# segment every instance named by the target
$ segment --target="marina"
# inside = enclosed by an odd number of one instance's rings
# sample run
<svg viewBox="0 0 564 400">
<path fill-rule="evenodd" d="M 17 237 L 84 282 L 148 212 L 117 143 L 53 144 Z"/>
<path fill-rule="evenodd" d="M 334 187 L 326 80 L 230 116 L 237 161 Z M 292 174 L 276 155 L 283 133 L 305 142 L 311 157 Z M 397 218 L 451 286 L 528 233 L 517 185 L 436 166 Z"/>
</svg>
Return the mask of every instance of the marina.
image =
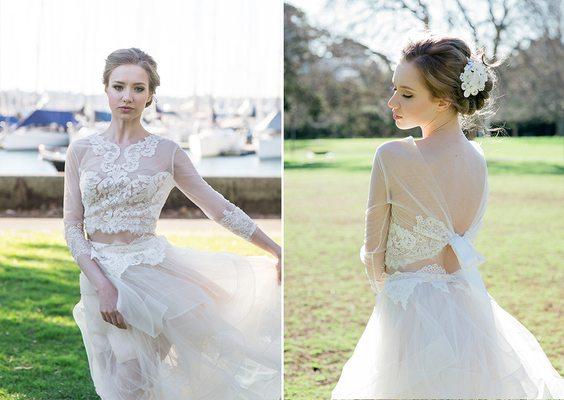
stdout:
<svg viewBox="0 0 564 400">
<path fill-rule="evenodd" d="M 187 151 L 199 173 L 205 177 L 281 177 L 281 158 L 264 159 L 262 161 L 256 154 L 252 154 L 241 156 L 224 156 L 208 157 L 199 159 L 193 156 Z M 58 175 L 59 173 L 52 163 L 41 159 L 38 151 L 34 150 L 18 151 L 8 151 L 0 148 L 0 176 L 9 175 Z"/>
</svg>

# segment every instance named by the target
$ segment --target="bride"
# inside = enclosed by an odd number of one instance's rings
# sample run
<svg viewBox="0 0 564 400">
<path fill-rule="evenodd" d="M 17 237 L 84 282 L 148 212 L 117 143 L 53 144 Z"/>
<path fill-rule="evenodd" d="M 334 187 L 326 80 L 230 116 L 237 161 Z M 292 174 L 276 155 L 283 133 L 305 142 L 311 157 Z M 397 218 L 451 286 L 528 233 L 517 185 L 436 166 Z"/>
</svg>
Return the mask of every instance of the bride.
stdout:
<svg viewBox="0 0 564 400">
<path fill-rule="evenodd" d="M 64 224 L 67 244 L 80 270 L 80 301 L 73 310 L 73 315 L 81 331 L 96 392 L 103 400 L 150 399 L 279 399 L 281 390 L 280 287 L 280 265 L 281 249 L 240 209 L 214 190 L 200 177 L 188 156 L 175 142 L 147 132 L 139 123 L 143 109 L 151 104 L 159 79 L 155 62 L 150 56 L 136 48 L 116 50 L 107 57 L 103 80 L 113 118 L 107 131 L 75 141 L 69 146 L 65 171 Z M 274 255 L 278 261 L 264 256 L 246 257 L 228 253 L 214 253 L 173 246 L 164 237 L 155 235 L 155 226 L 164 203 L 173 187 L 178 188 L 212 219 L 236 234 Z"/>
<path fill-rule="evenodd" d="M 388 102 L 398 129 L 421 127 L 423 139 L 415 140 L 412 136 L 380 145 L 375 153 L 366 216 L 365 241 L 360 253 L 371 285 L 376 294 L 376 304 L 367 326 L 332 393 L 332 399 L 421 398 L 564 398 L 563 380 L 552 366 L 534 336 L 518 321 L 499 306 L 486 290 L 477 267 L 485 261 L 472 244 L 481 226 L 488 199 L 487 165 L 481 147 L 463 134 L 458 117 L 480 114 L 488 103 L 494 84 L 493 66 L 486 65 L 461 39 L 430 37 L 406 46 L 393 77 L 394 93 Z"/>
</svg>

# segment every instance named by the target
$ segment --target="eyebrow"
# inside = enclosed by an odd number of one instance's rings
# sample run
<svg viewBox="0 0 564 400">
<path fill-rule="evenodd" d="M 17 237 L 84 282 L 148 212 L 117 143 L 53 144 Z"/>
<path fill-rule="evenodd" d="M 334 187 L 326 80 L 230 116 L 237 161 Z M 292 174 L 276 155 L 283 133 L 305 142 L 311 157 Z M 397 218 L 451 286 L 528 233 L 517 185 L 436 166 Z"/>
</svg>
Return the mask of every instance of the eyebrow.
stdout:
<svg viewBox="0 0 564 400">
<path fill-rule="evenodd" d="M 400 88 L 404 88 L 410 90 L 415 91 L 415 90 L 408 86 L 402 86 L 404 85 L 398 87 Z"/>
<path fill-rule="evenodd" d="M 134 83 L 134 85 L 145 85 L 145 83 L 143 82 L 138 82 Z M 114 83 L 125 84 L 123 81 L 114 81 Z"/>
</svg>

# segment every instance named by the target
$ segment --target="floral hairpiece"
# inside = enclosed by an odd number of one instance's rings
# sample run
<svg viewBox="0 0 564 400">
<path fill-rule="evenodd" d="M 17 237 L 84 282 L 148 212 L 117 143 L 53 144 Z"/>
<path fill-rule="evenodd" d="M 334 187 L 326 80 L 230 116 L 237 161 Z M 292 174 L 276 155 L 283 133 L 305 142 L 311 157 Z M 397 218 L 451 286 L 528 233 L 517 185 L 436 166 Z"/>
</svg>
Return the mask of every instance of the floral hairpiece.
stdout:
<svg viewBox="0 0 564 400">
<path fill-rule="evenodd" d="M 481 62 L 469 59 L 464 69 L 464 72 L 460 74 L 460 78 L 462 82 L 461 87 L 464 91 L 464 97 L 468 97 L 471 95 L 477 95 L 478 92 L 484 90 L 486 82 L 488 78 L 486 69 L 485 65 Z"/>
</svg>

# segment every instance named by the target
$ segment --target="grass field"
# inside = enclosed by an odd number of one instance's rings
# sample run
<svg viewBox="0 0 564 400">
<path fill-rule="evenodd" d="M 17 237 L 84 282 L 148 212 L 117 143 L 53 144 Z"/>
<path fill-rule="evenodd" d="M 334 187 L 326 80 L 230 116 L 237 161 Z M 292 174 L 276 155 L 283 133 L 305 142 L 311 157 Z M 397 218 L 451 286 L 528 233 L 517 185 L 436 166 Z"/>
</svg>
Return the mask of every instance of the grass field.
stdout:
<svg viewBox="0 0 564 400">
<path fill-rule="evenodd" d="M 377 146 L 386 140 L 378 139 L 336 139 L 286 142 L 284 198 L 285 226 L 285 399 L 328 399 L 344 363 L 351 354 L 369 318 L 374 302 L 358 253 L 363 239 L 364 215 L 372 157 Z M 482 229 L 476 241 L 476 247 L 488 260 L 481 267 L 483 277 L 490 292 L 500 305 L 522 322 L 537 338 L 557 370 L 562 374 L 564 370 L 563 292 L 560 285 L 564 278 L 564 247 L 561 240 L 564 229 L 564 138 L 479 138 L 489 163 L 490 200 Z M 330 152 L 327 157 L 316 153 Z"/>
<path fill-rule="evenodd" d="M 0 232 L 0 399 L 19 400 L 64 400 L 99 399 L 93 388 L 81 335 L 72 317 L 72 308 L 79 301 L 78 269 L 66 247 L 61 232 L 50 232 L 40 233 L 29 231 L 12 230 Z M 247 242 L 230 234 L 215 237 L 177 234 L 165 235 L 172 244 L 214 251 L 225 250 L 244 255 L 265 254 Z M 281 238 L 277 235 L 272 237 L 279 242 Z"/>
</svg>

